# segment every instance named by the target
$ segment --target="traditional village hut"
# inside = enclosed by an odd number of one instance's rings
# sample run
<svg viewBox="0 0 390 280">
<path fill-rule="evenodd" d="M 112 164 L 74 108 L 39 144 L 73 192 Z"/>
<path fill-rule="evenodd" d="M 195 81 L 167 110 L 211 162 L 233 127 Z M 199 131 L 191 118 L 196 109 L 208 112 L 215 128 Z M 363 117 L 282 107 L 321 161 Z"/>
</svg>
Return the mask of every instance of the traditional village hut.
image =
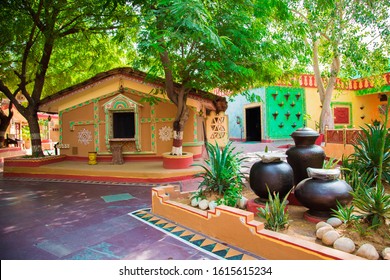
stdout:
<svg viewBox="0 0 390 280">
<path fill-rule="evenodd" d="M 163 94 L 164 84 L 164 79 L 148 79 L 146 73 L 129 68 L 117 68 L 99 74 L 83 82 L 65 89 L 42 100 L 39 108 L 42 112 L 59 114 L 59 142 L 57 147 L 62 155 L 66 155 L 70 158 L 86 158 L 90 152 L 97 153 L 99 160 L 111 160 L 119 148 L 120 154 L 124 160 L 148 159 L 156 159 L 161 158 L 163 154 L 170 151 L 172 147 L 172 125 L 177 111 L 175 105 Z M 190 113 L 184 132 L 183 151 L 192 153 L 195 159 L 201 157 L 205 141 L 218 141 L 221 146 L 227 141 L 227 119 L 223 111 L 219 112 L 217 105 L 221 98 L 211 93 L 198 90 L 194 90 L 189 93 L 187 103 Z"/>
</svg>

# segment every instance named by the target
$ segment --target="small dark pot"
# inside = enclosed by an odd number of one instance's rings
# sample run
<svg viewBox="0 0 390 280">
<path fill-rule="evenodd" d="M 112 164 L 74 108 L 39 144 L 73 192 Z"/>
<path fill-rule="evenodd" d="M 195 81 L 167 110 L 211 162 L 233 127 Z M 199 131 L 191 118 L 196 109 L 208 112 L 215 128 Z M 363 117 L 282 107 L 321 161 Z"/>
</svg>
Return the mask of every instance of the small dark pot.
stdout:
<svg viewBox="0 0 390 280">
<path fill-rule="evenodd" d="M 291 135 L 294 140 L 295 146 L 291 147 L 286 152 L 287 156 L 287 161 L 291 166 L 293 170 L 294 174 L 294 184 L 296 185 L 304 179 L 308 178 L 307 169 L 308 167 L 317 168 L 322 168 L 325 157 L 324 150 L 319 146 L 314 144 L 319 135 L 319 133 L 309 128 L 301 128 L 294 131 Z"/>
<path fill-rule="evenodd" d="M 337 209 L 337 201 L 343 206 L 347 204 L 352 200 L 352 196 L 350 193 L 352 190 L 351 186 L 344 181 L 345 180 L 332 179 L 307 178 L 299 183 L 294 190 L 295 197 L 301 204 L 309 209 L 308 213 L 313 216 L 324 217 L 329 217 L 332 212 L 331 209 Z"/>
<path fill-rule="evenodd" d="M 292 189 L 293 185 L 293 171 L 290 165 L 284 161 L 270 162 L 267 163 L 261 161 L 254 163 L 250 170 L 250 186 L 254 193 L 259 197 L 262 202 L 268 200 L 268 196 L 267 185 L 271 195 L 274 192 L 278 192 L 281 199 L 283 199 L 288 192 Z"/>
</svg>

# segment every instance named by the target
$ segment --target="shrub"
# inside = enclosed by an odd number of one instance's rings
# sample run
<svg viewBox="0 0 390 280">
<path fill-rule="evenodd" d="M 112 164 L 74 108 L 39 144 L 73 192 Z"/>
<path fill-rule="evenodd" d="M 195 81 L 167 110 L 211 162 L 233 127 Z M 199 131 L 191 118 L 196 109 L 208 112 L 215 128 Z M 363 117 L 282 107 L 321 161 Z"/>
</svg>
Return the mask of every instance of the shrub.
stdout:
<svg viewBox="0 0 390 280">
<path fill-rule="evenodd" d="M 341 205 L 337 200 L 337 209 L 331 209 L 333 213 L 332 217 L 333 216 L 340 219 L 344 224 L 349 225 L 353 222 L 359 219 L 359 217 L 353 214 L 355 210 L 354 207 L 354 205 L 347 206 L 346 204 L 345 206 Z"/>
<path fill-rule="evenodd" d="M 358 166 L 354 161 L 347 158 L 343 160 L 341 171 L 343 179 L 351 186 L 353 190 L 357 190 L 358 188 L 367 187 L 371 187 L 375 186 L 375 179 L 374 174 L 369 171 L 371 170 L 365 171 L 361 171 Z"/>
<path fill-rule="evenodd" d="M 323 167 L 321 168 L 326 169 L 333 169 L 337 167 L 339 163 L 340 160 L 335 158 L 329 158 L 328 160 L 324 160 Z"/>
<path fill-rule="evenodd" d="M 202 167 L 205 171 L 195 175 L 195 177 L 203 178 L 198 188 L 205 191 L 216 192 L 220 195 L 224 195 L 226 191 L 232 188 L 241 189 L 244 185 L 243 181 L 244 175 L 240 170 L 241 164 L 245 159 L 244 157 L 240 157 L 241 152 L 234 152 L 235 148 L 231 146 L 232 142 L 229 142 L 225 147 L 221 149 L 216 142 L 215 146 L 207 142 L 206 147 L 210 158 L 205 160 L 205 164 L 195 164 L 193 165 Z"/>
<path fill-rule="evenodd" d="M 231 185 L 230 187 L 226 189 L 224 193 L 223 198 L 218 199 L 217 202 L 218 205 L 222 205 L 221 204 L 229 206 L 234 207 L 237 205 L 238 200 L 242 198 L 242 193 L 243 187 L 238 185 Z"/>
<path fill-rule="evenodd" d="M 259 212 L 258 213 L 259 217 L 265 219 L 265 228 L 270 229 L 276 231 L 286 228 L 289 222 L 288 218 L 289 218 L 288 212 L 286 210 L 287 202 L 287 198 L 290 192 L 284 197 L 280 202 L 279 193 L 275 192 L 272 196 L 267 186 L 268 194 L 268 200 L 264 208 L 258 208 Z"/>
<path fill-rule="evenodd" d="M 357 208 L 356 210 L 360 213 L 359 217 L 365 220 L 370 223 L 372 227 L 377 227 L 385 223 L 385 219 L 390 219 L 390 195 L 385 193 L 383 185 L 379 184 L 374 187 L 370 188 L 359 188 L 351 193 L 353 197 L 352 204 Z"/>
<path fill-rule="evenodd" d="M 368 172 L 373 174 L 374 177 L 377 178 L 381 169 L 379 164 L 382 164 L 382 168 L 381 177 L 388 182 L 390 182 L 390 136 L 387 128 L 383 125 L 367 125 L 367 128 L 361 128 L 363 133 L 358 136 L 355 143 L 353 144 L 355 152 L 351 154 L 350 158 L 356 166 L 360 173 Z M 383 152 L 381 148 L 383 144 L 384 146 Z"/>
</svg>

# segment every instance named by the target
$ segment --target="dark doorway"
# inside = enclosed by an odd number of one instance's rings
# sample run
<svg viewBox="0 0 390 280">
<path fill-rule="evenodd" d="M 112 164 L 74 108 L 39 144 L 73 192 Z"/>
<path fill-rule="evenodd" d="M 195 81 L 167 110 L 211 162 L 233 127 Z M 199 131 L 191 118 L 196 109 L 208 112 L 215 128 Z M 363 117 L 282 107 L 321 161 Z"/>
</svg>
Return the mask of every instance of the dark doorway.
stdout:
<svg viewBox="0 0 390 280">
<path fill-rule="evenodd" d="M 259 107 L 247 108 L 245 112 L 246 112 L 246 141 L 261 141 L 261 116 L 260 105 Z"/>
<path fill-rule="evenodd" d="M 135 136 L 134 112 L 116 112 L 114 113 L 113 114 L 113 133 L 114 138 L 134 138 Z"/>
</svg>

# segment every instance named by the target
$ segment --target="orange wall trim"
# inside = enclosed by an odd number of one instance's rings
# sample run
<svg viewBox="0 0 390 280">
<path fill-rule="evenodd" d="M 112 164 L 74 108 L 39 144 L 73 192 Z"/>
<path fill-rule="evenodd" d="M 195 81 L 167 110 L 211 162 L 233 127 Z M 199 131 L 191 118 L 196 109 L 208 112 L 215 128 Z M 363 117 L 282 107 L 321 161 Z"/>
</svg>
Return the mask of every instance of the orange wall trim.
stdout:
<svg viewBox="0 0 390 280">
<path fill-rule="evenodd" d="M 183 197 L 188 196 L 188 193 L 180 193 L 176 186 L 168 185 L 169 186 L 156 187 L 152 189 L 152 211 L 153 213 L 196 231 L 234 246 L 239 247 L 258 256 L 273 260 L 362 260 L 362 258 L 328 247 L 280 233 L 264 229 L 264 224 L 254 219 L 254 214 L 251 212 L 227 206 L 218 206 L 213 211 L 209 210 L 205 211 L 172 200 L 176 197 Z"/>
</svg>

